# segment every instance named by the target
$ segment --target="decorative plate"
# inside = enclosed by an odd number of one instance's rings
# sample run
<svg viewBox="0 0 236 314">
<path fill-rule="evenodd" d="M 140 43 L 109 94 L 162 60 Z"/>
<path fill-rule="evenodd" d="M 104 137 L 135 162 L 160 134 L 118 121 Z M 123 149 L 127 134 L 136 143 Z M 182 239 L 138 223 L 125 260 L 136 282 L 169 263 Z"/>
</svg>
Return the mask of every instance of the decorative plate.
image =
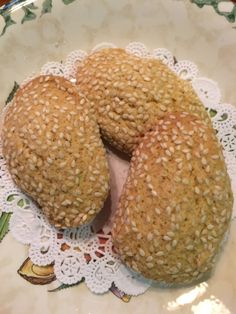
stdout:
<svg viewBox="0 0 236 314">
<path fill-rule="evenodd" d="M 2 107 L 20 83 L 33 73 L 39 73 L 43 65 L 49 61 L 63 62 L 71 51 L 79 49 L 88 51 L 101 42 L 111 42 L 117 46 L 126 47 L 130 41 L 143 42 L 149 51 L 158 47 L 164 47 L 171 51 L 178 60 L 192 60 L 197 66 L 201 77 L 209 77 L 218 83 L 222 94 L 221 103 L 235 105 L 236 94 L 234 86 L 236 75 L 235 49 L 236 45 L 235 30 L 227 20 L 220 17 L 210 8 L 200 9 L 188 1 L 166 0 L 135 0 L 131 2 L 124 0 L 85 0 L 65 1 L 40 0 L 36 1 L 14 1 L 14 6 L 1 7 L 0 31 L 4 30 L 0 40 L 0 66 L 1 70 L 0 83 L 1 88 L 0 101 Z M 214 274 L 208 281 L 190 287 L 178 289 L 162 289 L 153 285 L 143 295 L 131 298 L 126 294 L 112 286 L 109 293 L 98 295 L 91 293 L 84 283 L 76 284 L 61 285 L 56 282 L 52 266 L 38 267 L 28 258 L 29 248 L 17 242 L 7 230 L 11 215 L 5 213 L 0 220 L 1 255 L 0 260 L 0 277 L 2 285 L 0 297 L 0 313 L 71 313 L 163 313 L 234 313 L 235 305 L 236 277 L 235 273 L 236 259 L 234 252 L 236 248 L 236 221 L 232 222 L 229 238 Z M 226 115 L 220 116 L 214 109 L 211 113 L 220 119 L 227 119 Z M 232 133 L 232 143 L 236 139 Z M 9 205 L 14 200 L 9 198 Z M 22 202 L 17 206 L 24 207 Z M 23 2 L 26 6 L 20 8 Z"/>
</svg>

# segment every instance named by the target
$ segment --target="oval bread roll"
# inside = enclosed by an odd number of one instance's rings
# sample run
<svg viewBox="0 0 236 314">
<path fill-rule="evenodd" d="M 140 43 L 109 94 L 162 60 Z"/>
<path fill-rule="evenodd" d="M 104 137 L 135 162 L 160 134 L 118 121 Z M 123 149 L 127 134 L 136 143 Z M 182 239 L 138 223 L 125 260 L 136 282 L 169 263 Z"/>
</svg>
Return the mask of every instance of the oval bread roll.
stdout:
<svg viewBox="0 0 236 314">
<path fill-rule="evenodd" d="M 57 227 L 77 227 L 91 221 L 102 208 L 108 192 L 109 171 L 104 148 L 99 133 L 98 127 L 94 120 L 90 118 L 88 103 L 78 92 L 77 87 L 62 77 L 40 76 L 31 81 L 17 91 L 12 104 L 8 108 L 4 121 L 3 132 L 3 153 L 9 170 L 15 183 L 38 203 L 51 223 Z"/>
<path fill-rule="evenodd" d="M 186 111 L 197 115 L 210 124 L 210 120 L 204 107 L 189 82 L 182 80 L 162 62 L 156 59 L 144 59 L 127 53 L 124 49 L 110 48 L 93 53 L 78 66 L 77 73 L 77 83 L 81 91 L 89 100 L 96 114 L 98 123 L 101 129 L 103 137 L 115 147 L 129 154 L 133 151 L 142 136 L 156 124 L 157 119 L 163 117 L 167 112 L 178 111 Z"/>
<path fill-rule="evenodd" d="M 220 145 L 210 127 L 196 117 L 187 113 L 174 113 L 167 115 L 159 121 L 155 129 L 151 132 L 147 133 L 140 144 L 134 152 L 128 177 L 123 190 L 113 224 L 112 234 L 115 248 L 125 264 L 146 277 L 167 284 L 187 284 L 200 278 L 212 269 L 216 255 L 219 250 L 228 228 L 232 212 L 233 200 L 229 176 L 228 176 Z"/>
</svg>

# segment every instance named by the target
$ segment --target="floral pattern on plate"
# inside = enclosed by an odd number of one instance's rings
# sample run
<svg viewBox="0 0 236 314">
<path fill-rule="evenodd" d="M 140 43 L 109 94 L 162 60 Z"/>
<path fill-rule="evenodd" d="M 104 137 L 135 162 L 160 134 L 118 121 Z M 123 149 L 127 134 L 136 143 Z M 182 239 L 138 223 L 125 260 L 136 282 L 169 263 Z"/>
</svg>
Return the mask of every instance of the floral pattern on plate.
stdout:
<svg viewBox="0 0 236 314">
<path fill-rule="evenodd" d="M 38 6 L 32 2 L 33 3 L 27 4 L 30 1 L 22 0 L 13 0 L 11 1 L 6 1 L 7 3 L 0 8 L 0 15 L 3 17 L 5 24 L 0 35 L 0 36 L 4 35 L 8 27 L 17 23 L 16 22 L 12 17 L 11 14 L 15 9 L 16 11 L 17 7 L 23 10 L 23 16 L 21 20 L 21 24 L 25 24 L 24 23 L 35 19 L 47 13 L 51 13 L 53 6 L 53 0 L 44 0 L 40 6 Z M 76 0 L 62 0 L 62 1 L 65 5 L 69 5 Z"/>
<path fill-rule="evenodd" d="M 0 37 L 4 35 L 8 27 L 9 27 L 17 23 L 12 17 L 12 12 L 20 8 L 23 12 L 23 16 L 20 21 L 22 25 L 26 22 L 34 20 L 43 15 L 52 12 L 53 6 L 53 0 L 45 0 L 38 6 L 32 2 L 28 4 L 29 1 L 25 0 L 12 0 L 10 1 L 5 1 L 6 4 L 0 7 L 0 14 L 4 20 L 5 24 L 0 34 Z M 234 23 L 236 20 L 236 0 L 189 0 L 194 3 L 201 8 L 206 5 L 213 7 L 218 14 L 224 16 L 230 23 Z M 76 0 L 61 0 L 63 4 L 68 5 Z"/>
<path fill-rule="evenodd" d="M 216 12 L 220 15 L 224 16 L 229 22 L 234 23 L 236 19 L 236 0 L 190 0 L 201 8 L 206 5 L 209 5 L 213 7 Z"/>
</svg>

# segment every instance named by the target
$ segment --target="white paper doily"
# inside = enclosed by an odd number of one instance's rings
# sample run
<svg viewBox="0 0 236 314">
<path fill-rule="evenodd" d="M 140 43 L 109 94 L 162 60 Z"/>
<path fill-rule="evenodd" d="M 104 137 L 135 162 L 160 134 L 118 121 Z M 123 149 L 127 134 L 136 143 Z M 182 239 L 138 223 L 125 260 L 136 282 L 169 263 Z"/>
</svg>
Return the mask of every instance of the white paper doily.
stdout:
<svg viewBox="0 0 236 314">
<path fill-rule="evenodd" d="M 5 162 L 0 151 L 0 175 L 1 179 L 0 194 L 0 211 L 12 213 L 10 224 L 10 230 L 15 239 L 23 244 L 29 245 L 29 256 L 34 264 L 42 266 L 54 263 L 54 271 L 57 279 L 61 282 L 67 284 L 74 284 L 84 278 L 87 286 L 94 293 L 106 293 L 114 283 L 117 288 L 129 295 L 138 295 L 143 293 L 150 287 L 151 282 L 134 273 L 122 265 L 118 257 L 114 252 L 112 246 L 110 230 L 107 226 L 95 234 L 90 224 L 79 228 L 59 231 L 50 225 L 32 200 L 20 191 L 14 184 L 6 168 Z M 231 104 L 222 104 L 220 91 L 217 84 L 212 80 L 202 77 L 198 77 L 198 70 L 195 64 L 187 60 L 177 61 L 168 49 L 160 48 L 149 51 L 143 43 L 132 42 L 125 48 L 128 52 L 144 58 L 156 58 L 160 59 L 182 78 L 191 81 L 192 85 L 208 111 L 219 139 L 224 149 L 224 154 L 234 193 L 236 199 L 236 109 Z M 68 55 L 64 63 L 54 62 L 49 62 L 42 67 L 40 74 L 50 74 L 62 76 L 75 82 L 76 66 L 88 55 L 85 51 L 75 50 Z M 110 165 L 119 169 L 120 178 L 115 178 L 116 193 L 112 192 L 113 206 L 117 204 L 118 198 L 128 170 L 128 165 L 110 153 L 109 158 Z M 108 47 L 116 47 L 110 43 L 102 43 L 93 48 L 91 52 Z M 22 83 L 22 85 L 31 80 L 32 76 Z M 235 205 L 232 219 L 236 217 Z"/>
</svg>

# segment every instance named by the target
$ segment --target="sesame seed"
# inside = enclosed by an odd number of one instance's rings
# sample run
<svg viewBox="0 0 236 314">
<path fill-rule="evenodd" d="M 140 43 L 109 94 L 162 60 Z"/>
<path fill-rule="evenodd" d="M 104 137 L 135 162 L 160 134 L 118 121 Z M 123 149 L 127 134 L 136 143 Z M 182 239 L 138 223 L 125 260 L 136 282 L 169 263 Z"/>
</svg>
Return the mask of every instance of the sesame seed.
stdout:
<svg viewBox="0 0 236 314">
<path fill-rule="evenodd" d="M 172 242 L 172 246 L 175 247 L 176 247 L 176 246 L 178 242 L 175 238 Z"/>
<path fill-rule="evenodd" d="M 155 254 L 157 257 L 164 256 L 164 252 L 162 251 L 159 251 Z"/>
<path fill-rule="evenodd" d="M 169 205 L 166 209 L 167 214 L 170 215 L 172 211 L 172 209 Z"/>
<path fill-rule="evenodd" d="M 49 157 L 47 157 L 47 162 L 48 164 L 52 164 L 53 162 L 53 160 Z"/>
<path fill-rule="evenodd" d="M 191 158 L 191 154 L 189 153 L 186 154 L 186 159 L 189 161 Z"/>
<path fill-rule="evenodd" d="M 130 195 L 128 197 L 127 195 L 127 200 L 130 201 L 134 200 L 134 197 Z"/>
<path fill-rule="evenodd" d="M 179 182 L 181 182 L 181 179 L 179 177 L 175 177 L 174 180 L 174 181 L 178 183 Z"/>
<path fill-rule="evenodd" d="M 225 216 L 226 214 L 226 209 L 225 209 L 221 212 L 221 216 Z"/>
<path fill-rule="evenodd" d="M 189 250 L 193 250 L 194 249 L 193 245 L 189 245 L 185 247 L 187 248 L 185 249 Z"/>
<path fill-rule="evenodd" d="M 182 181 L 182 183 L 186 185 L 189 184 L 189 180 L 187 178 L 183 178 Z"/>
<path fill-rule="evenodd" d="M 161 104 L 160 107 L 161 110 L 165 112 L 167 110 L 166 106 L 165 106 Z M 164 130 L 164 127 L 163 128 Z"/>
<path fill-rule="evenodd" d="M 215 227 L 211 224 L 209 224 L 208 226 L 207 224 L 207 229 L 210 230 L 211 230 Z"/>
<path fill-rule="evenodd" d="M 200 193 L 200 189 L 197 187 L 194 188 L 195 193 L 199 195 Z"/>
<path fill-rule="evenodd" d="M 183 167 L 183 163 L 178 163 L 177 167 L 180 171 Z"/>
<path fill-rule="evenodd" d="M 73 203 L 69 200 L 65 200 L 60 204 L 63 206 L 71 205 Z"/>
<path fill-rule="evenodd" d="M 88 216 L 87 215 L 86 213 L 84 216 L 83 214 L 82 220 L 83 222 L 86 221 Z"/>
<path fill-rule="evenodd" d="M 157 215 L 160 215 L 161 214 L 161 210 L 159 208 L 155 208 L 155 211 Z"/>
<path fill-rule="evenodd" d="M 153 261 L 153 257 L 152 256 L 148 256 L 146 259 L 147 262 L 149 262 Z"/>
<path fill-rule="evenodd" d="M 155 197 L 159 196 L 158 195 L 158 193 L 156 191 L 152 190 L 151 189 L 151 194 Z"/>
<path fill-rule="evenodd" d="M 137 236 L 137 240 L 140 240 L 142 238 L 142 234 L 140 233 L 138 233 Z"/>
<path fill-rule="evenodd" d="M 153 185 L 149 183 L 148 185 L 147 183 L 148 188 L 151 190 L 153 190 Z"/>
<path fill-rule="evenodd" d="M 140 256 L 144 257 L 145 255 L 145 251 L 143 249 L 139 248 L 139 251 L 138 249 Z"/>
<path fill-rule="evenodd" d="M 202 165 L 207 165 L 207 161 L 205 157 L 202 157 L 201 161 Z"/>
<path fill-rule="evenodd" d="M 172 237 L 176 236 L 175 235 L 174 232 L 170 231 L 168 233 L 167 231 L 167 236 Z"/>
<path fill-rule="evenodd" d="M 145 165 L 143 166 L 144 170 L 148 171 L 148 167 L 149 166 Z"/>
<path fill-rule="evenodd" d="M 96 192 L 93 194 L 97 197 L 103 196 L 102 195 L 102 193 L 100 192 Z"/>
<path fill-rule="evenodd" d="M 151 181 L 151 176 L 149 175 L 147 175 L 146 179 L 147 183 L 150 183 Z"/>
<path fill-rule="evenodd" d="M 62 161 L 59 165 L 59 168 L 64 168 L 67 162 L 65 160 L 63 163 Z"/>
<path fill-rule="evenodd" d="M 150 231 L 147 236 L 147 240 L 150 241 L 153 239 L 153 235 Z"/>
<path fill-rule="evenodd" d="M 129 251 L 125 253 L 127 254 L 125 255 L 132 257 L 133 255 L 134 254 L 130 251 Z"/>
<path fill-rule="evenodd" d="M 82 199 L 77 197 L 76 200 L 81 203 L 83 203 L 83 200 Z"/>
</svg>

